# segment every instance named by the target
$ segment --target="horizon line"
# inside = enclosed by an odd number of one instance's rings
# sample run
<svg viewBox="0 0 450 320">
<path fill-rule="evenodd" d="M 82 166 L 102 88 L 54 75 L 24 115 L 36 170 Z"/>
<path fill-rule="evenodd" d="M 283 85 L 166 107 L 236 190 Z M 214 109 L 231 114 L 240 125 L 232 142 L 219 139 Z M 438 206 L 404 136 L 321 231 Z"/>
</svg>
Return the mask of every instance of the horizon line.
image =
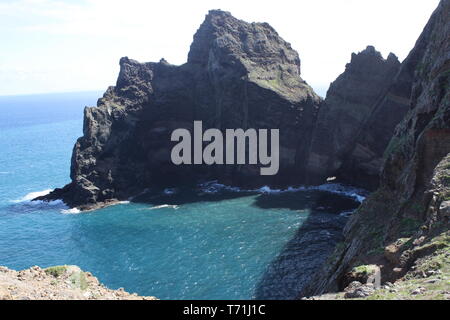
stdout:
<svg viewBox="0 0 450 320">
<path fill-rule="evenodd" d="M 28 96 L 47 95 L 67 94 L 87 93 L 105 92 L 106 90 L 107 89 L 99 90 L 90 89 L 88 90 L 84 90 L 64 91 L 55 91 L 45 92 L 27 93 L 7 94 L 0 94 L 0 98 L 5 97 L 11 97 Z"/>
</svg>

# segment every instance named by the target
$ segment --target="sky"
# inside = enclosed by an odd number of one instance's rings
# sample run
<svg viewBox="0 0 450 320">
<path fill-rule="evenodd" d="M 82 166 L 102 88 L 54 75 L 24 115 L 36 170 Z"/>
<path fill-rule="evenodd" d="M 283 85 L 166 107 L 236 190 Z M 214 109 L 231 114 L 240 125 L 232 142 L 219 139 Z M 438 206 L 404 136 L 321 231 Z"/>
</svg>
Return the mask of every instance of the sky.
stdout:
<svg viewBox="0 0 450 320">
<path fill-rule="evenodd" d="M 171 64 L 182 64 L 186 62 L 190 44 L 194 35 L 209 9 L 220 9 L 229 11 L 237 18 L 250 22 L 268 22 L 299 53 L 302 63 L 302 77 L 323 97 L 329 85 L 343 71 L 353 52 L 360 52 L 368 45 L 373 45 L 386 57 L 392 51 L 402 61 L 413 47 L 439 0 L 265 0 L 177 0 L 152 1 L 146 0 L 0 0 L 0 95 L 103 90 L 116 82 L 120 57 L 125 56 L 142 62 L 157 61 L 164 57 Z"/>
</svg>

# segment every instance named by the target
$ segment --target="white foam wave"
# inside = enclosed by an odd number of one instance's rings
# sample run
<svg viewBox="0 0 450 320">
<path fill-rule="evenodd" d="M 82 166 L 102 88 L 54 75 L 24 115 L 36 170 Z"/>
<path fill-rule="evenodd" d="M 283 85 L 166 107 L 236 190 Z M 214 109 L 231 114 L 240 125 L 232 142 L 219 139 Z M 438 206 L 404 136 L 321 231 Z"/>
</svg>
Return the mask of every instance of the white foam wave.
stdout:
<svg viewBox="0 0 450 320">
<path fill-rule="evenodd" d="M 61 210 L 60 212 L 63 214 L 77 214 L 83 212 L 77 208 L 68 208 L 66 205 L 66 209 Z M 111 204 L 109 205 L 111 206 L 123 204 L 128 204 L 131 202 L 129 201 L 118 201 Z M 63 204 L 65 205 L 64 202 Z"/>
<path fill-rule="evenodd" d="M 254 192 L 266 194 L 271 194 L 291 192 L 306 191 L 315 190 L 327 192 L 337 194 L 344 196 L 349 197 L 361 203 L 365 200 L 367 191 L 358 188 L 347 186 L 342 185 L 337 183 L 329 183 L 317 186 L 305 186 L 293 187 L 291 186 L 285 189 L 273 189 L 268 186 L 264 186 L 260 188 L 256 189 L 242 189 L 238 187 L 233 187 L 221 184 L 216 181 L 211 181 L 199 185 L 201 192 L 210 194 L 215 193 L 226 191 L 233 192 Z"/>
<path fill-rule="evenodd" d="M 12 202 L 17 203 L 30 201 L 37 197 L 44 196 L 48 194 L 54 190 L 50 189 L 46 189 L 46 190 L 34 192 L 29 193 L 23 197 L 19 199 L 15 200 L 12 200 Z"/>
<path fill-rule="evenodd" d="M 279 193 L 283 191 L 279 189 L 272 189 L 268 186 L 264 186 L 256 190 L 257 191 L 261 193 L 269 193 L 267 194 L 274 193 Z"/>
<path fill-rule="evenodd" d="M 47 202 L 43 201 L 35 201 L 39 203 L 44 203 L 51 206 L 64 205 L 65 205 L 63 201 L 61 200 L 55 200 Z"/>
<path fill-rule="evenodd" d="M 52 189 L 47 189 L 41 191 L 31 192 L 27 194 L 21 198 L 16 200 L 11 200 L 10 202 L 23 205 L 36 207 L 37 208 L 41 207 L 44 208 L 49 206 L 54 207 L 61 207 L 64 209 L 60 212 L 67 210 L 65 209 L 73 210 L 68 208 L 62 200 L 42 201 L 41 200 L 33 201 L 31 201 L 37 197 L 44 196 L 48 194 L 54 190 Z"/>
<path fill-rule="evenodd" d="M 362 203 L 366 198 L 367 192 L 365 190 L 353 187 L 345 186 L 342 185 L 337 183 L 332 183 L 334 184 L 324 184 L 319 186 L 313 187 L 308 187 L 314 190 L 326 191 L 327 192 L 338 194 L 352 198 L 358 202 Z"/>
<path fill-rule="evenodd" d="M 70 208 L 72 209 L 67 209 L 59 211 L 63 214 L 77 214 L 81 212 L 79 209 L 75 208 Z"/>
<path fill-rule="evenodd" d="M 225 191 L 234 192 L 247 192 L 247 190 L 242 189 L 238 187 L 233 187 L 218 183 L 215 179 L 215 181 L 206 182 L 201 184 L 199 184 L 200 189 L 202 193 L 211 194 L 212 194 Z"/>
<path fill-rule="evenodd" d="M 160 205 L 149 208 L 149 210 L 153 210 L 165 208 L 171 208 L 176 210 L 180 207 L 177 205 L 162 204 L 164 205 Z"/>
</svg>

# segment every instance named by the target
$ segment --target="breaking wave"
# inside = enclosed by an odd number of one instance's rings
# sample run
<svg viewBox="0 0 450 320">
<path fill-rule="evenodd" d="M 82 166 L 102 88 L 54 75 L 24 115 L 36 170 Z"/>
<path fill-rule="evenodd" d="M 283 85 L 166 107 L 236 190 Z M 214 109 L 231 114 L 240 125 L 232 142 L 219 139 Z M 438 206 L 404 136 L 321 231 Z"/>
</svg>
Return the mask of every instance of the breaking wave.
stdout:
<svg viewBox="0 0 450 320">
<path fill-rule="evenodd" d="M 70 208 L 72 209 L 64 209 L 60 211 L 61 213 L 66 214 L 77 214 L 81 212 L 79 209 L 75 208 Z"/>
<path fill-rule="evenodd" d="M 160 205 L 149 208 L 149 210 L 152 210 L 166 208 L 171 208 L 176 210 L 180 207 L 178 205 L 174 205 L 164 204 L 162 205 Z"/>
<path fill-rule="evenodd" d="M 254 192 L 266 194 L 273 194 L 290 192 L 307 191 L 315 190 L 327 192 L 337 194 L 354 199 L 361 204 L 365 200 L 368 193 L 366 190 L 349 186 L 347 186 L 337 183 L 329 183 L 321 185 L 315 186 L 309 186 L 289 187 L 285 189 L 273 189 L 268 186 L 264 186 L 260 188 L 256 189 L 243 189 L 238 187 L 234 187 L 221 184 L 216 181 L 212 181 L 200 184 L 199 183 L 200 192 L 210 194 L 224 192 Z"/>
<path fill-rule="evenodd" d="M 53 208 L 60 209 L 61 213 L 67 214 L 71 213 L 71 214 L 81 212 L 75 208 L 70 208 L 61 200 L 45 201 L 39 200 L 33 201 L 35 198 L 47 195 L 54 190 L 52 189 L 46 189 L 46 190 L 31 192 L 19 199 L 9 201 L 15 204 L 29 207 L 46 209 L 44 208 Z"/>
<path fill-rule="evenodd" d="M 51 189 L 46 189 L 46 190 L 34 192 L 29 193 L 23 197 L 19 199 L 15 200 L 10 201 L 14 203 L 26 202 L 30 201 L 37 197 L 48 195 L 48 194 L 54 190 Z"/>
</svg>

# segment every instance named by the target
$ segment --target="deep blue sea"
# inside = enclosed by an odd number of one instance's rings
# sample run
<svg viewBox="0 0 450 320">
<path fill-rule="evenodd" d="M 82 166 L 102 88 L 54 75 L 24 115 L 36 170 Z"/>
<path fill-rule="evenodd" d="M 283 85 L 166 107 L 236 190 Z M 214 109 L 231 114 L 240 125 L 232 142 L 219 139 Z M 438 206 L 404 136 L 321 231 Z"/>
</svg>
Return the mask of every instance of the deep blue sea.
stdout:
<svg viewBox="0 0 450 320">
<path fill-rule="evenodd" d="M 83 109 L 85 105 L 95 105 L 100 92 L 0 97 L 0 265 L 20 270 L 35 265 L 46 267 L 55 265 L 74 264 L 91 273 L 112 290 L 121 287 L 130 292 L 155 296 L 161 299 L 292 299 L 341 238 L 341 229 L 349 214 L 362 199 L 354 189 L 333 184 L 312 188 L 292 188 L 284 191 L 265 188 L 255 191 L 246 191 L 225 187 L 212 182 L 189 191 L 176 189 L 166 190 L 159 195 L 143 196 L 130 203 L 125 203 L 92 212 L 77 214 L 58 201 L 50 203 L 30 202 L 32 198 L 69 182 L 70 157 L 74 142 L 82 133 Z"/>
</svg>

